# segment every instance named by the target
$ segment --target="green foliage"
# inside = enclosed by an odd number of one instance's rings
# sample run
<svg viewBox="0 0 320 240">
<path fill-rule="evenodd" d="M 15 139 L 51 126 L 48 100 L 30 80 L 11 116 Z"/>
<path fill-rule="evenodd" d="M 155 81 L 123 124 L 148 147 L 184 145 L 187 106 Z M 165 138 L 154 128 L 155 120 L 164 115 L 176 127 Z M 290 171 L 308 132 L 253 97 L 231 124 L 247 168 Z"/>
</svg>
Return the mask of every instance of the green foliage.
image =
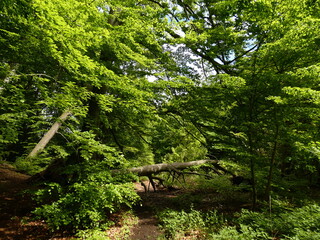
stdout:
<svg viewBox="0 0 320 240">
<path fill-rule="evenodd" d="M 41 127 L 46 127 L 46 123 L 43 117 L 39 113 L 42 107 L 35 102 L 47 96 L 48 90 L 41 84 L 46 84 L 46 81 L 42 78 L 33 77 L 21 74 L 22 75 L 17 75 L 15 67 L 10 67 L 10 73 L 6 79 L 0 82 L 1 102 L 0 107 L 0 122 L 2 127 L 0 129 L 1 136 L 0 141 L 2 152 L 0 157 L 9 161 L 14 162 L 15 158 L 19 157 L 26 150 L 28 141 L 33 142 L 35 134 L 39 134 Z M 38 89 L 36 94 L 33 89 Z"/>
<path fill-rule="evenodd" d="M 24 156 L 23 157 L 17 158 L 14 165 L 18 170 L 23 172 L 31 176 L 36 174 L 42 171 L 49 165 L 52 160 L 51 157 L 43 158 L 41 156 L 39 157 L 28 159 Z"/>
<path fill-rule="evenodd" d="M 319 239 L 320 235 L 320 233 L 318 232 L 311 231 L 307 230 L 308 231 L 302 230 L 298 230 L 295 236 L 291 237 L 287 237 L 287 239 L 294 240 L 314 240 Z"/>
<path fill-rule="evenodd" d="M 187 193 L 176 197 L 171 200 L 175 207 L 176 207 L 179 209 L 187 209 L 194 205 L 199 205 L 204 197 L 199 194 L 189 193 Z"/>
<path fill-rule="evenodd" d="M 60 160 L 53 163 L 61 165 L 51 165 L 53 175 L 53 179 L 57 183 L 49 183 L 44 189 L 40 189 L 36 194 L 37 202 L 44 204 L 33 212 L 39 217 L 45 219 L 51 228 L 56 229 L 62 228 L 85 229 L 91 229 L 105 228 L 110 224 L 108 219 L 111 213 L 118 211 L 122 207 L 131 207 L 139 201 L 139 197 L 135 192 L 131 182 L 135 177 L 131 174 L 116 174 L 112 175 L 111 169 L 120 169 L 126 167 L 126 159 L 113 148 L 94 140 L 93 134 L 89 132 L 74 132 L 72 135 L 73 141 L 69 143 L 69 148 L 78 150 L 79 156 L 64 155 L 59 152 L 55 155 Z"/>
<path fill-rule="evenodd" d="M 132 232 L 131 231 L 133 226 L 138 224 L 139 223 L 139 219 L 137 216 L 136 217 L 132 211 L 127 211 L 123 213 L 121 213 L 121 218 L 117 224 L 118 225 L 120 225 L 120 230 L 116 237 L 117 240 L 124 239 L 129 239 Z"/>
<path fill-rule="evenodd" d="M 133 211 L 127 211 L 125 212 L 121 212 L 120 214 L 120 218 L 116 224 L 117 231 L 116 232 L 116 236 L 113 231 L 107 231 L 109 230 L 105 231 L 98 229 L 93 229 L 81 230 L 77 232 L 76 236 L 82 239 L 89 240 L 108 240 L 112 238 L 113 239 L 119 240 L 124 239 L 129 239 L 131 232 L 131 228 L 138 223 L 138 217 L 135 216 L 132 212 Z"/>
<path fill-rule="evenodd" d="M 227 227 L 222 229 L 217 233 L 211 234 L 209 239 L 271 239 L 275 238 L 282 239 L 315 239 L 320 233 L 319 223 L 320 219 L 320 207 L 317 205 L 307 205 L 300 208 L 293 208 L 289 210 L 283 210 L 277 213 L 258 212 L 254 212 L 246 210 L 242 211 L 239 217 L 236 221 L 239 227 Z"/>
<path fill-rule="evenodd" d="M 193 80 L 193 84 L 183 88 L 175 88 L 172 92 L 172 97 L 164 107 L 172 114 L 187 123 L 191 122 L 197 128 L 196 132 L 202 136 L 209 155 L 235 162 L 245 170 L 244 175 L 258 179 L 254 183 L 255 192 L 264 194 L 272 189 L 279 189 L 284 186 L 275 187 L 283 175 L 305 180 L 318 178 L 316 173 L 319 168 L 318 148 L 319 102 L 319 40 L 319 5 L 314 1 L 307 0 L 286 2 L 282 1 L 215 1 L 199 0 L 184 2 L 177 1 L 167 6 L 172 16 L 171 21 L 176 22 L 180 37 L 173 36 L 177 54 L 183 60 L 177 61 L 183 75 Z"/>
<path fill-rule="evenodd" d="M 118 210 L 123 205 L 130 207 L 140 199 L 134 191 L 132 184 L 128 183 L 120 183 L 116 184 L 112 183 L 107 183 L 98 179 L 92 179 L 89 181 L 84 181 L 80 183 L 76 183 L 71 185 L 66 189 L 61 188 L 59 184 L 51 185 L 45 190 L 40 190 L 37 194 L 38 199 L 42 199 L 47 202 L 48 197 L 57 200 L 52 203 L 43 205 L 42 207 L 37 208 L 34 212 L 37 216 L 45 219 L 51 228 L 56 229 L 70 227 L 74 229 L 95 229 L 100 228 L 104 229 L 110 225 L 108 218 L 110 214 Z"/>
<path fill-rule="evenodd" d="M 51 159 L 64 159 L 68 157 L 69 155 L 65 148 L 59 145 L 50 145 L 39 154 L 36 157 L 28 158 L 24 155 L 16 159 L 14 166 L 20 171 L 32 176 L 42 171 L 44 171 L 53 160 Z"/>
<path fill-rule="evenodd" d="M 169 239 L 181 239 L 184 235 L 189 234 L 190 234 L 194 231 L 201 231 L 204 229 L 205 225 L 202 215 L 200 212 L 193 209 L 189 212 L 182 211 L 180 212 L 169 210 L 163 212 L 159 214 L 159 219 L 160 217 L 161 224 L 164 229 L 166 238 Z"/>
<path fill-rule="evenodd" d="M 267 234 L 263 231 L 255 230 L 249 227 L 244 225 L 240 225 L 240 228 L 238 229 L 235 227 L 229 227 L 223 228 L 217 235 L 216 233 L 212 234 L 207 238 L 209 239 L 228 240 L 232 239 L 237 240 L 246 240 L 265 239 L 269 239 Z"/>
<path fill-rule="evenodd" d="M 313 232 L 319 235 L 320 231 L 319 222 L 320 224 L 320 206 L 313 204 L 315 205 L 307 205 L 297 209 L 293 209 L 292 212 L 283 213 L 279 215 L 280 219 L 276 227 L 280 230 L 277 230 L 285 235 L 291 236 L 300 235 L 304 232 Z"/>
<path fill-rule="evenodd" d="M 110 239 L 107 235 L 105 231 L 98 230 L 92 229 L 88 230 L 82 230 L 78 232 L 76 236 L 84 240 L 110 240 Z"/>
<path fill-rule="evenodd" d="M 194 236 L 196 240 L 200 238 L 205 239 L 208 229 L 211 231 L 220 229 L 223 223 L 223 218 L 216 213 L 218 212 L 208 212 L 205 214 L 192 208 L 189 212 L 182 211 L 178 211 L 168 210 L 161 212 L 158 216 L 160 220 L 161 227 L 163 228 L 166 239 L 180 239 L 186 236 Z"/>
<path fill-rule="evenodd" d="M 197 160 L 201 159 L 205 159 L 207 151 L 203 143 L 204 139 L 195 128 L 192 123 L 185 121 L 178 116 L 177 116 L 171 114 L 167 116 L 154 123 L 155 133 L 152 139 L 152 144 L 155 150 L 155 158 L 156 162 L 185 162 Z"/>
<path fill-rule="evenodd" d="M 185 144 L 181 143 L 176 147 L 171 147 L 171 152 L 166 154 L 163 159 L 163 161 L 168 163 L 177 162 L 184 162 L 193 161 L 199 159 L 204 159 L 206 152 L 205 148 L 204 148 L 197 142 L 190 142 Z"/>
<path fill-rule="evenodd" d="M 232 183 L 229 176 L 215 176 L 211 179 L 207 179 L 199 178 L 198 183 L 198 188 L 201 189 L 209 189 L 217 191 L 218 193 L 225 194 L 233 192 L 236 190 L 236 187 L 232 185 Z"/>
<path fill-rule="evenodd" d="M 244 209 L 227 220 L 215 211 L 205 213 L 192 209 L 189 211 L 181 211 L 167 210 L 162 212 L 158 215 L 160 220 L 161 227 L 163 228 L 166 239 L 180 239 L 186 236 L 192 236 L 196 239 L 236 239 L 240 240 L 255 239 L 315 239 L 320 233 L 319 223 L 320 219 L 320 206 L 313 204 L 308 204 L 299 208 L 295 207 L 291 204 L 285 201 L 273 201 L 272 210 L 268 209 L 258 212 L 251 211 Z"/>
<path fill-rule="evenodd" d="M 5 0 L 0 3 L 1 20 L 0 30 L 0 159 L 14 162 L 19 169 L 34 174 L 47 168 L 48 179 L 56 183 L 40 194 L 44 200 L 52 196 L 54 200 L 36 211 L 54 227 L 73 226 L 77 228 L 100 227 L 108 220 L 103 212 L 115 211 L 122 204 L 130 206 L 137 198 L 125 185 L 133 178 L 129 175 L 112 176 L 110 171 L 157 162 L 185 162 L 209 157 L 228 161 L 235 173 L 256 180 L 253 185 L 254 193 L 269 194 L 272 189 L 286 195 L 288 191 L 317 183 L 320 168 L 319 161 L 319 84 L 320 36 L 319 5 L 317 1 L 305 0 L 280 1 L 274 0 L 245 1 L 241 0 L 153 1 L 51 0 Z M 270 221 L 262 214 L 242 213 L 256 221 L 258 226 L 242 222 L 221 232 L 224 236 L 263 238 Z M 24 158 L 52 125 L 58 114 L 70 109 L 72 114 L 40 155 L 33 159 Z M 235 189 L 227 178 L 216 178 L 202 185 L 206 188 L 213 187 L 220 193 L 231 193 Z M 297 232 L 277 228 L 284 234 L 302 236 L 308 229 L 315 234 L 319 230 L 306 226 L 297 226 Z M 275 215 L 275 226 L 280 217 L 286 219 L 288 225 L 295 229 L 291 219 L 299 213 Z M 95 193 L 102 194 L 95 199 Z"/>
</svg>

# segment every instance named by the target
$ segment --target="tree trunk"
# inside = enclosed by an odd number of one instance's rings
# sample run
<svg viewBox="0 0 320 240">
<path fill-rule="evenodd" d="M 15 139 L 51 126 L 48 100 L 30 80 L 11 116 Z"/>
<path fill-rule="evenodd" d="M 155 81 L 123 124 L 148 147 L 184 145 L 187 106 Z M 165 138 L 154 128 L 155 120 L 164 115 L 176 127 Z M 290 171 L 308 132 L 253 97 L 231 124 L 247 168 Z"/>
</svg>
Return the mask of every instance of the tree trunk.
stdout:
<svg viewBox="0 0 320 240">
<path fill-rule="evenodd" d="M 252 186 L 252 209 L 254 210 L 256 209 L 257 201 L 257 192 L 255 170 L 255 163 L 253 147 L 252 134 L 252 130 L 250 126 L 249 137 L 249 142 L 250 160 L 250 171 Z"/>
<path fill-rule="evenodd" d="M 201 165 L 207 163 L 216 164 L 220 161 L 216 160 L 199 160 L 197 161 L 186 162 L 170 163 L 165 163 L 149 165 L 138 167 L 128 169 L 129 172 L 135 173 L 140 176 L 149 176 L 150 174 L 163 172 L 164 171 L 170 171 L 179 169 L 183 169 L 194 166 Z"/>
<path fill-rule="evenodd" d="M 131 168 L 124 170 L 113 170 L 111 171 L 113 175 L 120 174 L 124 171 L 135 173 L 139 176 L 145 176 L 149 177 L 153 174 L 156 174 L 161 172 L 179 170 L 189 168 L 189 167 L 201 165 L 207 163 L 214 165 L 215 167 L 218 166 L 219 160 L 199 160 L 197 161 L 185 162 L 165 163 L 149 165 L 138 167 Z M 47 180 L 54 181 L 59 178 L 59 171 L 57 166 L 61 165 L 58 159 L 52 163 L 43 171 L 31 177 L 30 180 L 31 182 L 35 182 L 43 180 Z M 225 173 L 230 172 L 225 169 L 219 165 L 218 170 L 223 170 Z M 232 176 L 236 176 L 233 173 Z"/>
<path fill-rule="evenodd" d="M 71 113 L 70 111 L 65 111 L 52 126 L 50 129 L 42 138 L 30 153 L 27 158 L 31 158 L 37 156 L 38 153 L 45 148 L 48 143 L 56 133 L 62 124 L 68 117 Z"/>
<path fill-rule="evenodd" d="M 270 194 L 271 190 L 271 185 L 273 176 L 273 172 L 274 168 L 276 155 L 278 142 L 279 128 L 278 124 L 277 126 L 276 124 L 276 131 L 275 135 L 274 144 L 272 151 L 269 167 L 269 171 L 267 179 L 267 183 L 265 193 L 265 199 L 269 199 Z"/>
</svg>

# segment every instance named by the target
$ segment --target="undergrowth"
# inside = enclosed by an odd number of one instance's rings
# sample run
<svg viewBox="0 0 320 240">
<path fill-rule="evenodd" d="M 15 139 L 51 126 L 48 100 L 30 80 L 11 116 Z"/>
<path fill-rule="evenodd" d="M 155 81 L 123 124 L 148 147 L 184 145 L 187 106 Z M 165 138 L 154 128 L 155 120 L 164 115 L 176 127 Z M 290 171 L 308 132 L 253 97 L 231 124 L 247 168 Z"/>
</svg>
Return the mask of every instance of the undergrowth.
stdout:
<svg viewBox="0 0 320 240">
<path fill-rule="evenodd" d="M 81 239 L 90 240 L 111 240 L 109 239 L 117 240 L 130 239 L 131 232 L 131 228 L 138 223 L 138 217 L 134 215 L 132 211 L 129 211 L 122 213 L 120 217 L 117 222 L 117 229 L 113 234 L 112 229 L 110 230 L 104 231 L 100 229 L 93 229 L 81 230 L 75 235 Z"/>
<path fill-rule="evenodd" d="M 171 239 L 178 240 L 188 236 L 188 239 L 229 240 L 235 240 L 278 239 L 301 240 L 312 240 L 320 239 L 320 206 L 316 204 L 309 204 L 305 206 L 296 208 L 282 205 L 278 202 L 274 209 L 272 209 L 256 212 L 244 209 L 240 213 L 236 213 L 233 218 L 228 220 L 215 211 L 204 213 L 200 211 L 192 209 L 189 211 L 183 211 L 165 210 L 158 215 L 164 234 L 161 239 Z"/>
</svg>

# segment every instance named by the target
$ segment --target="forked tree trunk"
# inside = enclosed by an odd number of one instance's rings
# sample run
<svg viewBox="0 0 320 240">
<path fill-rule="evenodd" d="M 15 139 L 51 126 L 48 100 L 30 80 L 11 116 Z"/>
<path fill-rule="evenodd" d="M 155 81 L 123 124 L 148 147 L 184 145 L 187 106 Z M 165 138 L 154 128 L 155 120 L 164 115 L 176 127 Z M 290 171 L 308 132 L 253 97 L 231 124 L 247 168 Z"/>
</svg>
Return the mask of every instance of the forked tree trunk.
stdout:
<svg viewBox="0 0 320 240">
<path fill-rule="evenodd" d="M 31 158 L 37 156 L 37 155 L 40 151 L 44 149 L 49 142 L 59 129 L 63 122 L 68 118 L 71 113 L 70 111 L 65 111 L 65 113 L 64 111 L 55 123 L 54 123 L 50 129 L 42 138 L 38 143 L 33 149 L 30 153 L 27 158 Z"/>
</svg>

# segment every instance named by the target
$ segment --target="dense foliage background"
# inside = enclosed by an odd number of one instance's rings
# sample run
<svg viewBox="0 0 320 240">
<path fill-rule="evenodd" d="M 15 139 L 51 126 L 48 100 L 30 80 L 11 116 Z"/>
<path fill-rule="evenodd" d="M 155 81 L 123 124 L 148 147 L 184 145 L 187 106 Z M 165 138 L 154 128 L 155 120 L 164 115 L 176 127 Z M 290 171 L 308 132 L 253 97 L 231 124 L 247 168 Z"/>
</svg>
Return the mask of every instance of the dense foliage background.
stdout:
<svg viewBox="0 0 320 240">
<path fill-rule="evenodd" d="M 250 180 L 253 208 L 258 202 L 276 195 L 288 197 L 303 190 L 313 189 L 319 185 L 320 153 L 319 117 L 320 91 L 320 3 L 316 0 L 223 0 L 156 0 L 126 1 L 82 0 L 1 0 L 0 5 L 0 104 L 0 160 L 11 162 L 19 169 L 32 175 L 42 172 L 48 186 L 37 193 L 38 201 L 44 204 L 35 211 L 54 228 L 69 226 L 79 229 L 107 226 L 108 215 L 125 205 L 131 206 L 139 200 L 130 184 L 137 178 L 132 174 L 111 174 L 113 170 L 166 162 L 184 162 L 208 158 L 219 159 L 222 165 L 235 174 Z M 62 125 L 43 150 L 34 156 L 28 156 L 37 143 L 56 121 Z M 63 122 L 58 116 L 69 112 L 69 116 Z"/>
</svg>

